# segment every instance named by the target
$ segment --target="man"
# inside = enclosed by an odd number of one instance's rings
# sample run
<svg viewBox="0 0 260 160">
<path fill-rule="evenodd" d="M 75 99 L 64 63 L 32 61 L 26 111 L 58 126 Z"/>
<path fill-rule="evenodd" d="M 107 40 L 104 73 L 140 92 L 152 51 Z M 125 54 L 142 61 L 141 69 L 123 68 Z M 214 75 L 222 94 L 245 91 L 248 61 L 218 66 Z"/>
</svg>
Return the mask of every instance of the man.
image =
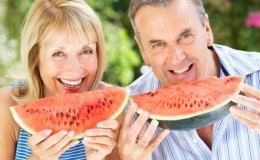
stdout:
<svg viewBox="0 0 260 160">
<path fill-rule="evenodd" d="M 260 88 L 260 54 L 255 52 L 253 53 L 235 50 L 225 46 L 213 44 L 213 36 L 208 17 L 205 13 L 203 5 L 201 0 L 131 0 L 129 10 L 129 14 L 135 33 L 135 38 L 137 42 L 142 56 L 145 63 L 151 66 L 152 68 L 129 86 L 133 94 L 137 94 L 151 91 L 161 86 L 169 84 L 174 84 L 178 82 L 198 80 L 213 76 L 222 77 L 232 75 L 245 76 L 245 84 L 240 87 L 245 96 L 236 96 L 232 100 L 242 105 L 230 107 L 231 114 L 213 124 L 198 129 L 186 131 L 172 131 L 163 130 L 159 127 L 156 129 L 158 122 L 154 120 L 144 131 L 143 126 L 148 118 L 148 113 L 146 112 L 139 116 L 132 125 L 130 124 L 137 106 L 131 105 L 122 124 L 118 140 L 118 146 L 121 159 L 141 159 L 168 160 L 217 159 L 226 160 L 249 159 L 253 160 L 260 159 L 260 100 L 260 92 L 254 88 Z M 155 133 L 154 137 L 152 138 L 153 133 Z"/>
</svg>

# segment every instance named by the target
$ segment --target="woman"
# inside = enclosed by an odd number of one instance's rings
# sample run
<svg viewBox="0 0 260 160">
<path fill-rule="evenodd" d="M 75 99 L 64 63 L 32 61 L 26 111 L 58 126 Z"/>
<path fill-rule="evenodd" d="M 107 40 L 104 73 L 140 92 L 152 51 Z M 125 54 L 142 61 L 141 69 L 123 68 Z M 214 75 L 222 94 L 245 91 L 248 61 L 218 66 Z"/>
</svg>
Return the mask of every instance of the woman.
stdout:
<svg viewBox="0 0 260 160">
<path fill-rule="evenodd" d="M 53 135 L 48 128 L 34 135 L 30 136 L 16 124 L 10 115 L 8 107 L 21 103 L 32 100 L 45 97 L 52 96 L 59 92 L 80 92 L 92 90 L 101 89 L 109 85 L 101 82 L 101 78 L 105 69 L 106 63 L 106 57 L 104 45 L 104 38 L 100 21 L 91 8 L 82 0 L 35 0 L 30 9 L 25 19 L 21 34 L 21 56 L 23 64 L 25 68 L 26 78 L 20 79 L 15 83 L 0 90 L 0 149 L 0 159 L 80 159 L 102 159 L 109 158 L 108 154 L 111 153 L 115 146 L 117 137 L 114 131 L 118 126 L 117 120 L 109 120 L 98 123 L 98 128 L 86 131 L 86 135 L 83 142 L 77 141 L 71 141 L 74 131 L 61 131 Z"/>
</svg>

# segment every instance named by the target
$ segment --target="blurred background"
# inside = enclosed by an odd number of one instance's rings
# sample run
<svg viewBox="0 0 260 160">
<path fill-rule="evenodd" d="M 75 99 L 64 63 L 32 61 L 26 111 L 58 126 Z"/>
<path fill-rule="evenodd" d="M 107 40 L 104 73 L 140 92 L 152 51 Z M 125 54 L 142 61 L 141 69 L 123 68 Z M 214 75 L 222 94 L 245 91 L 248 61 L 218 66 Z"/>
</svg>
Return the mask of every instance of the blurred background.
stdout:
<svg viewBox="0 0 260 160">
<path fill-rule="evenodd" d="M 144 66 L 136 44 L 133 38 L 133 31 L 127 15 L 129 0 L 86 0 L 89 5 L 95 10 L 102 22 L 106 38 L 106 47 L 108 55 L 108 68 L 105 74 L 104 79 L 106 82 L 122 86 L 126 86 L 142 74 L 145 70 L 146 66 Z M 204 0 L 205 9 L 209 16 L 211 25 L 214 35 L 215 43 L 222 44 L 238 49 L 252 51 L 256 51 L 260 52 L 260 0 Z M 20 28 L 24 17 L 33 0 L 0 0 L 0 87 L 11 81 L 7 75 L 9 70 L 21 70 L 19 50 L 19 43 Z"/>
</svg>

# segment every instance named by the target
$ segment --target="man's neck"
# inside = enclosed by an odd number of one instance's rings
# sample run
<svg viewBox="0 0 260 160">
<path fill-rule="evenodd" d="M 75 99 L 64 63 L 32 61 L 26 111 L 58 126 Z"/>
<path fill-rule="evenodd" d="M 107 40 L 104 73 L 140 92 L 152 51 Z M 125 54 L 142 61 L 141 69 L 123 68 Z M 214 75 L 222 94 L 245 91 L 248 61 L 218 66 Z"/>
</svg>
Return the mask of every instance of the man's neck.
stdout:
<svg viewBox="0 0 260 160">
<path fill-rule="evenodd" d="M 197 129 L 197 132 L 199 136 L 210 149 L 211 149 L 212 145 L 213 131 L 213 124 L 210 125 L 202 128 Z"/>
</svg>

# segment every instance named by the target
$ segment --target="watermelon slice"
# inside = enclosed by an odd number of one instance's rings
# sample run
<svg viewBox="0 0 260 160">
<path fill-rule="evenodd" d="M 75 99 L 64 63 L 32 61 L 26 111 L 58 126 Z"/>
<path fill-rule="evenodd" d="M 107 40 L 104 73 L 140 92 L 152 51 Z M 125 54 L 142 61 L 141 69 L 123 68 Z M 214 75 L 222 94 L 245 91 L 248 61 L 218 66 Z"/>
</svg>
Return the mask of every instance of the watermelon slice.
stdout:
<svg viewBox="0 0 260 160">
<path fill-rule="evenodd" d="M 59 93 L 52 97 L 43 98 L 18 105 L 10 107 L 10 111 L 14 119 L 20 127 L 26 131 L 30 134 L 34 134 L 44 129 L 51 129 L 53 134 L 61 130 L 75 131 L 75 135 L 72 139 L 79 139 L 84 136 L 84 132 L 88 129 L 95 128 L 98 122 L 109 119 L 114 119 L 120 115 L 127 103 L 129 96 L 129 89 L 125 88 L 117 87 L 109 87 L 109 88 L 81 93 Z"/>
<path fill-rule="evenodd" d="M 132 96 L 132 101 L 137 104 L 139 114 L 143 111 L 149 111 L 151 119 L 155 119 L 159 121 L 159 125 L 164 128 L 179 130 L 187 130 L 199 128 L 210 124 L 220 119 L 229 114 L 229 108 L 231 104 L 231 97 L 234 95 L 239 93 L 239 86 L 243 81 L 243 77 L 233 76 L 222 78 L 213 77 L 206 79 L 196 81 L 188 82 L 183 82 L 172 85 L 168 85 L 157 89 L 153 92 L 146 93 Z"/>
</svg>

